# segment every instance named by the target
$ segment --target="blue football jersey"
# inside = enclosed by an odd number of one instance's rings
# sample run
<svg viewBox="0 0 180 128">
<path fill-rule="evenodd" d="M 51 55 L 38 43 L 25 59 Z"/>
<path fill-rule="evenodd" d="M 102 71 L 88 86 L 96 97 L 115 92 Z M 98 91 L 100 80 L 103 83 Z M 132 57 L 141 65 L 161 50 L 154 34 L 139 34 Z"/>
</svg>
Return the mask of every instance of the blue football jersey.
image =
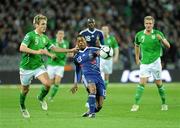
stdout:
<svg viewBox="0 0 180 128">
<path fill-rule="evenodd" d="M 84 30 L 79 33 L 84 36 L 89 47 L 97 47 L 98 46 L 97 43 L 101 43 L 99 44 L 104 45 L 104 41 L 103 32 L 100 30 L 95 28 L 93 31 L 90 31 L 88 28 Z"/>
<path fill-rule="evenodd" d="M 96 53 L 99 49 L 100 48 L 92 47 L 86 47 L 83 51 L 79 51 L 78 54 L 77 52 L 73 59 L 76 67 L 75 74 L 75 82 L 79 82 L 81 80 L 81 76 L 82 74 L 86 76 L 87 75 L 89 76 L 90 75 L 94 76 L 99 75 L 101 75 L 100 70 L 100 59 L 98 55 Z"/>
</svg>

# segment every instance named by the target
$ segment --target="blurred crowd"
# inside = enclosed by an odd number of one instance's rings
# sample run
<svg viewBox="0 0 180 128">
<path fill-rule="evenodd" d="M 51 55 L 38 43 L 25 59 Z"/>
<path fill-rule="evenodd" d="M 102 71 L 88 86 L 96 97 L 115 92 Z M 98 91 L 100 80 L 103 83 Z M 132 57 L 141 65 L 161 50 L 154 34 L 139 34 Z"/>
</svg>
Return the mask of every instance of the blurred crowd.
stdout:
<svg viewBox="0 0 180 128">
<path fill-rule="evenodd" d="M 164 56 L 162 57 L 165 68 L 168 63 L 172 63 L 175 67 L 180 68 L 178 61 L 180 60 L 180 19 L 179 21 L 180 13 L 180 0 L 72 0 L 20 0 L 2 0 L 0 6 L 0 55 L 11 55 L 18 54 L 18 48 L 25 34 L 29 31 L 33 30 L 32 21 L 34 16 L 40 13 L 45 14 L 48 18 L 48 28 L 46 34 L 51 38 L 55 37 L 56 30 L 63 29 L 65 32 L 66 38 L 71 42 L 71 46 L 73 46 L 74 39 L 78 32 L 87 27 L 86 24 L 86 20 L 91 17 L 95 19 L 97 28 L 101 28 L 102 25 L 109 25 L 111 29 L 111 34 L 115 35 L 118 41 L 120 48 L 120 62 L 124 64 L 124 68 L 132 68 L 132 64 L 134 63 L 134 44 L 133 44 L 135 33 L 140 30 L 144 28 L 143 21 L 144 16 L 149 15 L 154 16 L 155 20 L 155 27 L 163 32 L 168 40 L 171 44 L 171 50 L 164 49 Z"/>
</svg>

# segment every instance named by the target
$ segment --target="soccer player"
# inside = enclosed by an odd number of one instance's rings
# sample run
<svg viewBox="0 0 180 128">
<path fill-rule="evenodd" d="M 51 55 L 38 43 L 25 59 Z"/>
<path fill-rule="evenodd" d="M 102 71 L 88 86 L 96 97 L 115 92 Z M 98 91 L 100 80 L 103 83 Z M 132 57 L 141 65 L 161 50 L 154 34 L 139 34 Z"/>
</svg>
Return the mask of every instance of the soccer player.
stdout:
<svg viewBox="0 0 180 128">
<path fill-rule="evenodd" d="M 170 48 L 170 44 L 169 43 L 166 39 L 161 31 L 154 29 L 153 29 L 155 21 L 153 17 L 151 16 L 146 16 L 144 19 L 144 23 L 145 29 L 141 31 L 138 32 L 135 37 L 135 58 L 136 64 L 140 65 L 140 82 L 138 86 L 137 85 L 137 90 L 135 96 L 135 104 L 132 106 L 131 111 L 138 111 L 139 107 L 139 103 L 142 95 L 144 91 L 144 89 L 148 79 L 151 75 L 154 77 L 156 85 L 157 85 L 158 91 L 162 101 L 161 110 L 164 111 L 168 110 L 168 106 L 166 103 L 165 91 L 164 87 L 162 83 L 161 76 L 162 68 L 161 64 L 161 60 L 160 58 L 162 54 L 162 45 L 167 46 L 165 47 Z M 140 51 L 141 53 L 141 62 L 140 59 Z"/>
<path fill-rule="evenodd" d="M 41 91 L 39 95 L 38 94 L 38 99 L 40 102 L 41 106 L 43 110 L 47 110 L 48 108 L 47 104 L 44 98 L 47 94 L 50 88 L 51 84 L 51 82 L 49 78 L 45 68 L 43 64 L 44 63 L 42 60 L 42 55 L 46 55 L 52 57 L 54 59 L 55 55 L 48 52 L 45 48 L 53 50 L 56 52 L 73 52 L 77 50 L 76 48 L 70 49 L 59 48 L 53 45 L 49 40 L 47 36 L 43 34 L 46 30 L 47 26 L 47 17 L 41 14 L 39 14 L 35 16 L 33 20 L 33 24 L 35 28 L 36 29 L 30 32 L 29 32 L 25 35 L 24 39 L 21 44 L 19 49 L 22 54 L 20 64 L 20 78 L 21 84 L 20 103 L 20 107 L 23 117 L 28 118 L 30 117 L 30 115 L 27 109 L 26 110 L 25 101 L 26 97 L 29 90 L 29 85 L 31 84 L 31 80 L 35 77 L 37 79 L 44 85 L 41 89 Z"/>
<path fill-rule="evenodd" d="M 75 54 L 74 58 L 74 62 L 76 67 L 75 76 L 75 81 L 74 85 L 71 89 L 72 93 L 74 93 L 76 92 L 78 88 L 77 83 L 80 82 L 81 78 L 81 74 L 82 75 L 82 79 L 87 90 L 89 91 L 88 96 L 89 111 L 83 114 L 83 117 L 87 117 L 94 118 L 95 116 L 95 112 L 99 112 L 102 107 L 106 92 L 103 80 L 101 76 L 100 70 L 99 65 L 100 67 L 99 52 L 99 48 L 93 47 L 87 47 L 87 44 L 85 38 L 81 35 L 80 34 L 77 38 L 77 45 L 80 50 L 79 52 Z M 97 97 L 99 99 L 96 101 Z"/>
<path fill-rule="evenodd" d="M 95 20 L 93 18 L 89 18 L 87 21 L 88 28 L 87 28 L 80 32 L 81 36 L 82 34 L 86 40 L 88 46 L 91 47 L 100 47 L 100 45 L 104 45 L 104 39 L 102 31 L 96 28 L 95 27 Z"/>
<path fill-rule="evenodd" d="M 119 54 L 119 48 L 118 43 L 115 37 L 114 36 L 109 34 L 109 27 L 107 26 L 103 26 L 102 29 L 104 37 L 104 42 L 105 44 L 103 45 L 111 46 L 109 47 L 113 48 L 114 54 L 113 58 L 109 59 L 105 59 L 101 58 L 100 61 L 100 67 L 101 73 L 104 79 L 105 86 L 107 89 L 107 86 L 109 82 L 109 75 L 112 74 L 113 67 L 113 63 L 117 63 L 118 62 Z"/>
<path fill-rule="evenodd" d="M 103 32 L 100 30 L 96 28 L 95 27 L 95 20 L 92 18 L 88 18 L 87 23 L 88 28 L 87 28 L 80 32 L 80 35 L 84 36 L 85 39 L 87 43 L 88 48 L 89 47 L 101 47 L 99 46 L 104 45 L 104 41 Z M 89 108 L 88 101 L 85 106 L 88 108 Z"/>
<path fill-rule="evenodd" d="M 49 56 L 46 65 L 47 63 L 47 71 L 50 79 L 51 79 L 53 86 L 51 88 L 49 100 L 52 101 L 53 101 L 53 99 L 57 92 L 59 88 L 59 85 L 64 74 L 64 67 L 66 63 L 67 57 L 67 53 L 63 53 L 55 52 L 52 50 L 49 52 L 52 53 L 56 55 L 56 57 L 57 58 L 53 59 L 50 57 Z M 64 39 L 64 32 L 63 30 L 59 30 L 56 35 L 56 39 L 54 40 L 52 40 L 52 42 L 56 47 L 65 48 L 69 48 L 69 43 L 68 41 Z"/>
</svg>

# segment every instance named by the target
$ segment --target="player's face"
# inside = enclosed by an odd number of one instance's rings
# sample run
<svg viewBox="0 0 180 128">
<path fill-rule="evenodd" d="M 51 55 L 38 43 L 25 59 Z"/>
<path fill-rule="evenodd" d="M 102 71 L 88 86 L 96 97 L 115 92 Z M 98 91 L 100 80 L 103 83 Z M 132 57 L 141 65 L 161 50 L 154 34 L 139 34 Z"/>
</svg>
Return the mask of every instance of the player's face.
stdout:
<svg viewBox="0 0 180 128">
<path fill-rule="evenodd" d="M 84 50 L 82 49 L 86 48 L 87 44 L 85 38 L 83 37 L 78 37 L 77 40 L 76 44 L 77 44 L 79 49 Z"/>
<path fill-rule="evenodd" d="M 58 42 L 59 41 L 63 40 L 64 36 L 64 31 L 58 31 L 57 36 L 56 34 L 57 37 Z"/>
<path fill-rule="evenodd" d="M 108 35 L 109 33 L 109 28 L 107 26 L 103 26 L 102 29 L 104 35 Z"/>
<path fill-rule="evenodd" d="M 153 29 L 154 25 L 154 24 L 153 20 L 146 20 L 145 19 L 144 24 L 146 31 L 151 31 Z"/>
<path fill-rule="evenodd" d="M 88 27 L 91 29 L 95 28 L 95 22 L 91 21 L 93 22 L 89 22 L 88 25 Z"/>
<path fill-rule="evenodd" d="M 40 20 L 39 24 L 36 24 L 36 29 L 41 33 L 45 32 L 47 27 L 47 21 L 43 19 L 41 20 Z"/>
</svg>

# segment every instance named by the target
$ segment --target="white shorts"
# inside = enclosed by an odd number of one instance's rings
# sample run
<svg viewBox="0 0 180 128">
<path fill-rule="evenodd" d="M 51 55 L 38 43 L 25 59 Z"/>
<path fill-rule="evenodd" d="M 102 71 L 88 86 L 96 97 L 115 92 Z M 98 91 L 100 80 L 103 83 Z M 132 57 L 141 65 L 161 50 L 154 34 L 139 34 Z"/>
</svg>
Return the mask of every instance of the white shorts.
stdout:
<svg viewBox="0 0 180 128">
<path fill-rule="evenodd" d="M 109 60 L 100 58 L 100 71 L 106 74 L 112 74 L 113 68 L 113 62 L 112 58 L 110 59 Z"/>
<path fill-rule="evenodd" d="M 140 78 L 147 77 L 151 77 L 152 75 L 154 79 L 157 80 L 161 80 L 162 69 L 161 62 L 160 58 L 159 57 L 156 61 L 150 64 L 141 64 L 140 67 Z"/>
<path fill-rule="evenodd" d="M 26 85 L 30 85 L 33 78 L 34 76 L 36 78 L 42 74 L 46 72 L 47 72 L 44 66 L 42 66 L 34 70 L 27 70 L 20 68 L 20 77 L 21 85 L 28 86 Z"/>
<path fill-rule="evenodd" d="M 54 79 L 56 75 L 60 76 L 62 78 L 64 75 L 64 66 L 54 66 L 48 65 L 47 67 L 47 71 L 50 79 Z"/>
</svg>

